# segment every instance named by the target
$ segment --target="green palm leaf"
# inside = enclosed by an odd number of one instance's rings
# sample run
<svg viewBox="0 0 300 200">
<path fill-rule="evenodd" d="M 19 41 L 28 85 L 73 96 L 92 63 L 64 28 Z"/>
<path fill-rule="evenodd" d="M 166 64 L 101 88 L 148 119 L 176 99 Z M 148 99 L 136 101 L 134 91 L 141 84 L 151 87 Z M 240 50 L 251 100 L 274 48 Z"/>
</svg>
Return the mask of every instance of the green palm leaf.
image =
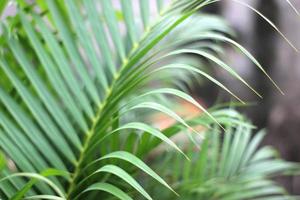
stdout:
<svg viewBox="0 0 300 200">
<path fill-rule="evenodd" d="M 179 65 L 174 58 L 190 53 L 199 55 L 202 60 L 208 59 L 223 68 L 259 95 L 248 83 L 229 66 L 222 61 L 215 52 L 220 52 L 222 46 L 211 41 L 202 45 L 186 47 L 184 44 L 192 39 L 179 32 L 197 33 L 196 38 L 213 39 L 228 42 L 236 46 L 265 73 L 259 63 L 242 46 L 223 35 L 233 35 L 232 31 L 223 21 L 211 16 L 196 15 L 199 9 L 217 1 L 211 0 L 178 0 L 170 2 L 156 1 L 156 13 L 152 14 L 152 1 L 142 0 L 138 2 L 139 20 L 135 17 L 135 5 L 130 1 L 120 0 L 120 9 L 111 1 L 105 0 L 97 1 L 93 0 L 79 1 L 65 0 L 37 1 L 31 5 L 23 1 L 16 1 L 17 15 L 1 22 L 0 95 L 0 150 L 4 152 L 7 162 L 0 160 L 0 194 L 3 199 L 82 199 L 108 198 L 130 199 L 139 194 L 148 199 L 152 199 L 139 173 L 143 172 L 169 190 L 176 194 L 168 182 L 155 173 L 145 161 L 152 150 L 163 142 L 182 154 L 178 159 L 192 156 L 191 152 L 185 153 L 170 137 L 181 131 L 191 130 L 196 134 L 195 126 L 200 125 L 208 127 L 215 124 L 224 129 L 224 126 L 242 125 L 249 130 L 252 126 L 243 121 L 239 114 L 231 110 L 208 110 L 185 92 L 175 88 L 174 83 L 183 86 L 179 80 L 187 81 L 189 75 L 184 73 L 172 76 L 171 84 L 161 82 L 161 75 L 170 75 L 174 70 L 191 72 L 195 77 L 200 74 L 226 91 L 238 100 L 243 102 L 236 94 L 206 72 L 188 63 L 188 58 Z M 230 156 L 229 160 L 222 158 L 222 173 L 229 177 L 241 168 L 235 163 L 237 158 L 244 167 L 251 161 L 260 163 L 246 170 L 248 174 L 260 173 L 264 174 L 276 172 L 287 167 L 283 162 L 278 162 L 278 167 L 263 171 L 267 163 L 261 162 L 270 156 L 269 151 L 263 151 L 252 159 L 257 142 L 253 142 L 248 149 L 248 138 L 243 138 L 242 133 L 238 133 L 234 140 L 227 139 L 232 148 L 224 147 L 224 152 Z M 176 97 L 167 102 L 176 104 L 176 98 L 180 98 L 194 105 L 205 114 L 193 119 L 185 120 L 161 101 L 168 96 Z M 164 130 L 158 129 L 144 117 L 136 117 L 141 110 L 150 110 L 163 113 L 175 119 L 178 123 Z M 212 167 L 208 177 L 213 177 L 218 172 L 218 162 L 219 152 L 216 148 L 211 159 Z M 202 169 L 208 156 L 203 154 L 198 167 Z M 6 5 L 6 1 L 0 2 L 0 14 Z M 220 143 L 215 134 L 214 147 Z M 270 187 L 266 182 L 266 187 L 276 190 L 276 187 Z M 60 177 L 71 174 L 67 179 Z M 153 87 L 155 81 L 161 84 Z M 250 184 L 249 188 L 257 187 Z M 173 34 L 179 39 L 174 39 Z M 244 151 L 246 156 L 241 156 Z"/>
<path fill-rule="evenodd" d="M 257 148 L 266 133 L 258 132 L 251 140 L 251 129 L 239 125 L 237 128 L 231 128 L 225 134 L 223 142 L 219 133 L 215 130 L 206 132 L 207 138 L 202 142 L 200 152 L 196 152 L 189 148 L 187 154 L 194 156 L 192 162 L 187 162 L 181 159 L 178 155 L 174 154 L 170 162 L 177 163 L 173 165 L 163 168 L 159 165 L 154 168 L 167 173 L 176 169 L 181 169 L 178 175 L 174 175 L 173 180 L 181 199 L 188 199 L 191 197 L 199 199 L 225 199 L 229 200 L 281 198 L 296 199 L 296 197 L 288 196 L 285 190 L 269 179 L 276 176 L 295 170 L 299 170 L 298 164 L 283 161 L 276 156 L 277 152 L 273 149 L 263 150 L 266 148 Z M 260 156 L 261 152 L 264 152 L 264 156 Z M 172 200 L 174 197 L 170 197 Z"/>
</svg>

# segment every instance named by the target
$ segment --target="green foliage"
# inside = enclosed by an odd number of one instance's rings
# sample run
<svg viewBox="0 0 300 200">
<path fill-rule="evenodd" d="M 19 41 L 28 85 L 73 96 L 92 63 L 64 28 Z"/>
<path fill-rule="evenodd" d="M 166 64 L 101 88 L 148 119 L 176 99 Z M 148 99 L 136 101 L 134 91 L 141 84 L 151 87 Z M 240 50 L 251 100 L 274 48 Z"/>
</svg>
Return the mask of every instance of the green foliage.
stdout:
<svg viewBox="0 0 300 200">
<path fill-rule="evenodd" d="M 141 0 L 139 4 L 141 21 L 136 19 L 131 1 L 120 0 L 121 10 L 116 10 L 111 1 L 106 0 L 62 1 L 56 0 L 42 1 L 38 0 L 30 6 L 24 1 L 17 1 L 18 10 L 16 16 L 1 22 L 0 95 L 0 149 L 5 155 L 0 155 L 0 194 L 2 199 L 132 199 L 136 197 L 146 199 L 164 199 L 160 194 L 170 198 L 176 198 L 177 192 L 183 198 L 197 195 L 201 198 L 219 198 L 225 195 L 229 199 L 248 198 L 241 191 L 255 189 L 258 180 L 262 180 L 261 187 L 283 190 L 267 179 L 270 173 L 277 175 L 283 171 L 292 169 L 295 165 L 276 159 L 269 159 L 273 154 L 270 150 L 262 150 L 253 155 L 261 134 L 250 140 L 249 130 L 254 127 L 245 121 L 244 117 L 235 111 L 221 107 L 208 110 L 187 93 L 193 78 L 200 79 L 199 75 L 215 84 L 244 104 L 242 100 L 222 83 L 214 78 L 204 66 L 215 65 L 223 69 L 260 96 L 239 74 L 221 59 L 222 45 L 226 42 L 236 47 L 250 59 L 264 73 L 263 68 L 247 50 L 231 39 L 233 32 L 223 20 L 217 17 L 197 13 L 201 8 L 217 1 L 211 0 L 176 0 L 168 3 L 158 0 L 156 12 L 152 14 L 149 7 L 150 1 Z M 171 160 L 163 162 L 170 164 L 174 158 L 175 164 L 159 173 L 159 166 L 147 161 L 152 152 L 163 143 L 175 151 L 177 155 L 169 154 Z M 197 145 L 196 135 L 205 136 L 195 128 L 200 125 L 204 127 L 207 137 L 201 145 L 200 153 L 183 149 L 170 138 L 183 132 Z M 175 111 L 178 104 L 177 99 L 182 99 L 192 104 L 204 114 L 191 119 L 184 119 Z M 177 123 L 166 129 L 158 129 L 148 117 L 154 113 L 162 113 L 174 119 Z M 216 126 L 223 130 L 227 127 L 238 130 L 236 134 L 226 133 L 224 143 L 214 128 L 211 134 L 211 127 Z M 280 167 L 267 171 L 261 170 L 274 164 Z M 194 61 L 190 55 L 196 55 L 198 60 Z M 172 173 L 164 174 L 167 169 L 172 169 Z M 248 151 L 248 157 L 241 154 Z M 257 180 L 248 179 L 249 175 Z M 217 190 L 224 184 L 222 191 Z M 254 165 L 255 158 L 259 162 Z M 251 183 L 241 185 L 246 181 Z M 144 176 L 151 177 L 151 181 Z M 275 86 L 279 88 L 269 77 Z"/>
<path fill-rule="evenodd" d="M 286 174 L 292 174 L 294 170 L 299 170 L 299 165 L 292 163 L 286 162 L 278 158 L 276 151 L 270 147 L 265 147 L 259 148 L 259 145 L 264 136 L 264 132 L 259 132 L 253 136 L 250 127 L 241 126 L 235 128 L 231 128 L 226 131 L 223 138 L 219 130 L 214 129 L 206 133 L 207 137 L 202 141 L 200 151 L 192 147 L 187 148 L 187 153 L 192 159 L 191 163 L 174 154 L 170 157 L 169 155 L 163 155 L 158 158 L 156 168 L 162 173 L 164 177 L 168 177 L 173 183 L 175 189 L 180 195 L 179 199 L 220 199 L 224 200 L 257 199 L 297 199 L 287 195 L 286 191 L 270 179 L 275 175 L 283 173 Z M 156 186 L 147 186 L 153 190 L 153 195 L 157 196 Z M 162 199 L 175 199 L 172 194 L 167 195 Z M 165 162 L 165 166 L 160 164 Z M 171 165 L 168 163 L 176 163 Z"/>
<path fill-rule="evenodd" d="M 0 2 L 0 16 L 2 16 L 3 11 L 6 7 L 8 0 L 4 0 Z"/>
</svg>

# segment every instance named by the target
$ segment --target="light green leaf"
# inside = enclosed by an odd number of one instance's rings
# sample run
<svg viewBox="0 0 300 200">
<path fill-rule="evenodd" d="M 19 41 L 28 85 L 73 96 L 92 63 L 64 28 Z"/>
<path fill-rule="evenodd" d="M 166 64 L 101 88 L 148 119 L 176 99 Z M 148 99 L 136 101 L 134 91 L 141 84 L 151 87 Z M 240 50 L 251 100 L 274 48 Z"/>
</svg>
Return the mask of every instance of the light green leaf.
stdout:
<svg viewBox="0 0 300 200">
<path fill-rule="evenodd" d="M 194 54 L 202 56 L 215 63 L 221 67 L 233 76 L 239 80 L 250 89 L 258 96 L 261 98 L 263 97 L 251 86 L 234 70 L 229 66 L 221 60 L 213 55 L 209 53 L 202 50 L 186 49 L 181 49 L 183 50 L 179 50 L 171 52 L 171 53 L 164 57 L 172 56 L 182 54 Z"/>
<path fill-rule="evenodd" d="M 128 152 L 124 151 L 116 151 L 118 152 L 113 152 L 106 155 L 94 161 L 87 166 L 88 167 L 102 160 L 107 159 L 113 158 L 117 159 L 124 160 L 132 164 L 142 170 L 156 180 L 173 192 L 176 194 L 177 194 L 166 182 L 149 167 L 144 162 L 134 155 Z"/>
<path fill-rule="evenodd" d="M 16 173 L 5 177 L 5 178 L 0 179 L 0 183 L 9 179 L 16 178 L 16 177 L 20 177 L 33 178 L 46 183 L 61 197 L 64 198 L 64 194 L 63 193 L 58 186 L 57 186 L 49 179 L 44 177 L 44 176 L 34 173 Z"/>
<path fill-rule="evenodd" d="M 173 95 L 177 97 L 179 97 L 191 103 L 201 110 L 202 111 L 208 116 L 222 128 L 223 128 L 221 124 L 202 106 L 194 99 L 189 95 L 179 90 L 170 88 L 163 88 L 159 89 L 153 90 L 144 94 L 138 97 L 148 96 L 146 95 L 161 94 L 166 94 Z"/>
<path fill-rule="evenodd" d="M 124 192 L 118 188 L 113 185 L 106 183 L 96 183 L 90 186 L 81 193 L 78 197 L 83 194 L 90 191 L 103 191 L 109 193 L 118 198 L 122 200 L 131 200 L 133 199 Z M 75 199 L 77 199 L 76 197 Z"/>
<path fill-rule="evenodd" d="M 171 64 L 159 68 L 151 72 L 151 74 L 154 73 L 161 72 L 159 71 L 164 70 L 180 69 L 189 70 L 187 71 L 195 72 L 203 76 L 214 83 L 221 88 L 230 94 L 235 98 L 241 102 L 241 103 L 245 104 L 246 103 L 242 100 L 225 86 L 217 80 L 208 74 L 203 71 L 192 66 L 187 64 Z"/>
<path fill-rule="evenodd" d="M 111 133 L 109 134 L 111 134 L 118 131 L 129 129 L 133 129 L 143 131 L 152 135 L 160 139 L 175 149 L 183 155 L 189 160 L 189 159 L 179 147 L 171 140 L 162 133 L 159 130 L 152 127 L 144 123 L 136 122 L 132 122 L 124 125 L 115 130 Z"/>
<path fill-rule="evenodd" d="M 102 172 L 102 173 L 104 172 L 113 174 L 117 176 L 125 181 L 142 194 L 146 199 L 151 200 L 153 199 L 149 196 L 149 195 L 137 181 L 133 179 L 131 175 L 130 175 L 125 171 L 119 167 L 118 167 L 114 165 L 105 165 L 105 166 L 101 168 L 93 173 L 94 174 Z"/>
<path fill-rule="evenodd" d="M 66 200 L 65 198 L 57 197 L 59 196 L 47 195 L 36 195 L 27 197 L 23 198 L 26 200 L 26 199 L 30 200 L 31 199 L 39 199 L 37 200 L 41 199 L 56 200 Z"/>
</svg>

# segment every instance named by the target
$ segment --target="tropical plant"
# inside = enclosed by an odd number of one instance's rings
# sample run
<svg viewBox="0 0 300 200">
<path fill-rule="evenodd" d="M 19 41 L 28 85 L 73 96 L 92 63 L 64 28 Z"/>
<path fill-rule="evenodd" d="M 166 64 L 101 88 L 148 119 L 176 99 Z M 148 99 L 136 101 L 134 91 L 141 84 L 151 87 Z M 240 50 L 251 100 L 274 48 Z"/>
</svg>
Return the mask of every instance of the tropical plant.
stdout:
<svg viewBox="0 0 300 200">
<path fill-rule="evenodd" d="M 200 75 L 225 90 L 242 103 L 241 99 L 220 82 L 207 73 L 207 69 L 199 67 L 214 64 L 220 67 L 239 80 L 260 96 L 237 72 L 220 59 L 223 42 L 231 44 L 252 60 L 262 72 L 267 75 L 261 66 L 249 52 L 230 38 L 234 33 L 223 20 L 217 17 L 195 13 L 216 0 L 177 0 L 169 2 L 157 0 L 155 14 L 150 7 L 150 0 L 139 0 L 140 17 L 136 17 L 135 4 L 128 0 L 120 0 L 120 9 L 113 6 L 113 1 L 105 0 L 97 1 L 93 0 L 75 1 L 37 0 L 30 4 L 22 0 L 16 0 L 17 14 L 1 22 L 0 95 L 0 148 L 3 152 L 0 157 L 1 180 L 0 178 L 1 199 L 129 199 L 152 198 L 162 199 L 161 195 L 166 194 L 165 199 L 176 197 L 177 187 L 183 200 L 194 197 L 208 199 L 223 198 L 224 194 L 227 199 L 239 199 L 250 198 L 242 191 L 259 192 L 251 195 L 258 197 L 282 194 L 283 189 L 268 180 L 270 174 L 294 170 L 296 165 L 269 157 L 273 156 L 269 149 L 263 149 L 254 154 L 257 144 L 261 138 L 260 134 L 250 141 L 249 131 L 253 126 L 234 110 L 220 107 L 207 110 L 188 94 L 186 88 L 192 78 Z M 157 173 L 161 166 L 147 161 L 153 149 L 157 147 L 163 142 L 176 151 L 176 155 L 169 153 L 172 159 L 164 161 L 169 165 L 173 158 L 179 162 Z M 184 119 L 174 111 L 178 98 L 189 102 L 203 112 L 200 116 L 190 119 Z M 201 148 L 200 152 L 182 148 L 169 138 L 179 133 L 186 133 L 196 147 L 198 136 L 209 135 L 200 144 Z M 163 130 L 157 129 L 149 119 L 150 114 L 160 112 L 174 119 L 177 123 Z M 220 141 L 215 125 L 226 132 L 237 129 L 237 134 L 226 134 L 224 142 Z M 271 193 L 264 193 L 257 190 L 266 187 Z M 171 180 L 163 179 L 170 175 L 168 169 L 172 169 Z M 204 128 L 203 133 L 196 129 L 199 124 Z M 221 191 L 217 191 L 221 184 L 227 184 Z M 1 1 L 0 12 L 4 6 L 7 1 Z M 183 172 L 177 169 L 184 163 Z M 203 175 L 208 169 L 212 169 L 207 176 Z M 196 55 L 198 59 L 192 59 L 189 55 Z M 164 155 L 158 155 L 158 159 L 162 159 Z M 152 177 L 151 182 L 145 175 Z M 223 143 L 221 152 L 219 143 Z M 284 196 L 272 196 L 277 199 Z M 276 29 L 273 23 L 267 21 Z M 198 167 L 191 170 L 193 165 Z M 159 183 L 163 188 L 154 184 Z"/>
<path fill-rule="evenodd" d="M 262 199 L 266 200 L 270 199 L 296 199 L 296 197 L 288 196 L 285 190 L 269 178 L 279 174 L 293 174 L 294 170 L 298 170 L 300 167 L 293 163 L 289 163 L 279 159 L 275 150 L 268 146 L 258 149 L 258 147 L 265 134 L 264 132 L 259 132 L 252 137 L 252 127 L 241 125 L 237 127 L 228 129 L 223 140 L 221 140 L 220 131 L 213 129 L 207 132 L 207 136 L 202 144 L 200 153 L 196 153 L 195 148 L 191 145 L 186 153 L 193 160 L 190 162 L 186 162 L 177 154 L 168 154 L 160 156 L 157 160 L 157 166 L 153 167 L 162 173 L 163 177 L 167 177 L 173 182 L 174 188 L 180 195 L 178 199 L 215 199 L 230 200 L 253 199 Z M 149 190 L 153 189 L 153 198 L 160 199 L 162 193 L 166 195 L 161 199 L 175 199 L 171 193 L 163 192 L 157 192 L 154 186 L 148 185 Z M 170 166 L 169 163 L 176 163 Z"/>
</svg>

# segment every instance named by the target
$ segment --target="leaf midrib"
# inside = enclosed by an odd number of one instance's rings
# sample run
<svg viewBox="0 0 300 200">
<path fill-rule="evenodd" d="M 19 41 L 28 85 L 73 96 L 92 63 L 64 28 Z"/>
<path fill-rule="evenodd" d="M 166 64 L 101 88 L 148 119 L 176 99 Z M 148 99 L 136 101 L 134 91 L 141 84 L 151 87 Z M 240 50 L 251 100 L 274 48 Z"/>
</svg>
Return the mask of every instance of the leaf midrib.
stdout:
<svg viewBox="0 0 300 200">
<path fill-rule="evenodd" d="M 90 142 L 93 137 L 98 123 L 99 123 L 102 112 L 107 104 L 110 97 L 113 93 L 115 85 L 120 78 L 122 77 L 121 75 L 123 71 L 129 64 L 131 65 L 136 63 L 136 61 L 134 62 L 129 62 L 129 57 L 130 59 L 133 55 L 133 59 L 135 54 L 139 49 L 140 45 L 147 36 L 155 26 L 158 23 L 163 19 L 163 15 L 168 12 L 168 10 L 172 7 L 173 3 L 170 3 L 168 7 L 157 17 L 159 17 L 149 28 L 145 29 L 145 31 L 139 41 L 133 45 L 131 50 L 128 55 L 124 60 L 122 65 L 117 72 L 113 77 L 113 80 L 110 86 L 107 88 L 105 98 L 103 102 L 98 105 L 98 108 L 94 118 L 92 119 L 92 123 L 91 128 L 87 131 L 86 136 L 84 140 L 83 148 L 81 149 L 78 161 L 75 165 L 75 169 L 68 188 L 67 194 L 67 198 L 65 199 L 70 199 L 73 192 L 76 186 L 75 184 L 76 179 L 77 179 L 80 172 L 81 166 L 83 163 L 85 156 L 85 154 L 88 149 Z M 171 28 L 174 29 L 178 24 Z M 164 36 L 161 39 L 155 43 L 158 43 Z"/>
<path fill-rule="evenodd" d="M 75 165 L 75 169 L 74 174 L 71 180 L 69 188 L 67 194 L 67 199 L 69 199 L 74 189 L 75 185 L 75 181 L 79 174 L 81 167 L 83 160 L 84 162 L 85 153 L 88 148 L 90 141 L 93 136 L 95 132 L 96 127 L 99 121 L 102 114 L 102 112 L 106 105 L 108 100 L 112 94 L 114 87 L 116 83 L 121 77 L 120 75 L 123 70 L 127 66 L 128 62 L 128 58 L 136 52 L 139 48 L 139 46 L 146 36 L 147 34 L 153 26 L 147 31 L 145 31 L 139 42 L 138 42 L 136 46 L 135 44 L 126 59 L 124 60 L 122 65 L 121 67 L 114 76 L 111 84 L 107 90 L 106 91 L 106 96 L 103 102 L 98 105 L 98 108 L 95 116 L 92 120 L 92 124 L 90 129 L 88 130 L 86 134 L 86 138 L 84 140 L 84 144 L 82 149 L 81 149 L 78 161 Z"/>
<path fill-rule="evenodd" d="M 107 90 L 107 94 L 105 99 L 103 103 L 101 104 L 99 104 L 98 109 L 95 116 L 92 120 L 92 125 L 88 132 L 87 131 L 86 136 L 84 140 L 84 144 L 82 149 L 81 149 L 78 161 L 75 165 L 75 169 L 74 174 L 71 180 L 69 188 L 67 194 L 67 198 L 68 200 L 73 191 L 75 186 L 75 181 L 79 174 L 81 168 L 82 162 L 83 162 L 85 157 L 85 153 L 87 150 L 90 142 L 95 132 L 96 127 L 100 119 L 103 109 L 107 103 L 107 101 L 112 93 L 112 89 L 118 79 L 119 76 L 115 76 L 111 85 Z"/>
</svg>

